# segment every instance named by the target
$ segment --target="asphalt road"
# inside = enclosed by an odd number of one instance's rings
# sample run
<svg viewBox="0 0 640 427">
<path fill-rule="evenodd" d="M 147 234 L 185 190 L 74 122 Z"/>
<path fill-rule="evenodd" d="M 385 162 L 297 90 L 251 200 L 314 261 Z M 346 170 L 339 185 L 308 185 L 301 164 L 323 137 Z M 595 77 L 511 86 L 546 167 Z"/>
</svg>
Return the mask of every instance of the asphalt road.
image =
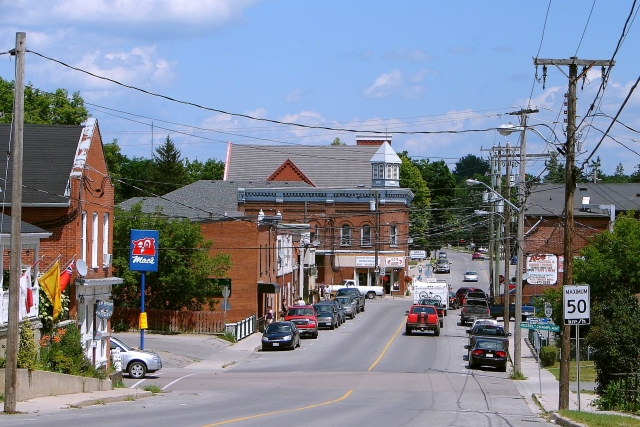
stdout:
<svg viewBox="0 0 640 427">
<path fill-rule="evenodd" d="M 458 310 L 450 311 L 440 337 L 428 333 L 404 336 L 405 315 L 412 300 L 387 298 L 383 300 L 367 300 L 366 311 L 334 331 L 321 331 L 318 340 L 304 339 L 300 348 L 293 351 L 258 352 L 249 358 L 223 371 L 210 371 L 168 366 L 143 384 L 156 386 L 167 392 L 144 400 L 66 411 L 47 416 L 22 418 L 3 417 L 3 425 L 62 425 L 70 427 L 91 425 L 172 426 L 212 426 L 223 425 L 248 426 L 280 425 L 295 426 L 426 426 L 531 427 L 532 423 L 547 424 L 546 420 L 532 413 L 507 374 L 490 369 L 467 370 L 465 343 L 465 327 L 459 326 Z M 449 276 L 454 290 L 461 284 L 463 271 L 471 266 L 481 274 L 480 287 L 488 288 L 488 280 L 481 275 L 486 262 L 471 260 L 469 255 L 451 253 L 450 260 L 454 263 Z M 135 381 L 126 379 L 127 386 Z"/>
</svg>

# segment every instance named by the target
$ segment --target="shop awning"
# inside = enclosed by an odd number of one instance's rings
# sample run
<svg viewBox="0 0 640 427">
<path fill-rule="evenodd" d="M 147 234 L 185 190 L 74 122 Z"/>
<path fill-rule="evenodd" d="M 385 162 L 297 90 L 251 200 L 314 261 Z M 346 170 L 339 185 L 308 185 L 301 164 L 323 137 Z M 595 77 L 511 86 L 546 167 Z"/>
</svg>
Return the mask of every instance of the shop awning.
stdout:
<svg viewBox="0 0 640 427">
<path fill-rule="evenodd" d="M 259 282 L 258 285 L 258 293 L 263 293 L 276 294 L 280 293 L 280 285 L 276 283 L 269 283 Z"/>
</svg>

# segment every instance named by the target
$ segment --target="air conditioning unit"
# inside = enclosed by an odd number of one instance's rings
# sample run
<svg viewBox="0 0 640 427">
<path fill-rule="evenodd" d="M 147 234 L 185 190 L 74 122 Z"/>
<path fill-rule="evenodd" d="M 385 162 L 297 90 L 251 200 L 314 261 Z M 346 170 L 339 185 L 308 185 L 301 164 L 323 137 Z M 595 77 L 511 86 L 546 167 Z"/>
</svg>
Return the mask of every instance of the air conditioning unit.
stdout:
<svg viewBox="0 0 640 427">
<path fill-rule="evenodd" d="M 112 254 L 110 254 L 106 253 L 108 254 L 103 254 L 103 267 L 108 267 L 111 265 L 112 259 Z"/>
</svg>

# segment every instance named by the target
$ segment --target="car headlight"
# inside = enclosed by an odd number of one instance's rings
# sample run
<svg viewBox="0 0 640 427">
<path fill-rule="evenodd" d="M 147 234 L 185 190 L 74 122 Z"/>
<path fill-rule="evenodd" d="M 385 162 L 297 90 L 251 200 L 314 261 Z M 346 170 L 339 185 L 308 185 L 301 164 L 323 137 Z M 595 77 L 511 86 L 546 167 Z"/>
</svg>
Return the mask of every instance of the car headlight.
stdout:
<svg viewBox="0 0 640 427">
<path fill-rule="evenodd" d="M 286 337 L 285 335 L 282 339 L 285 341 L 288 341 L 292 339 L 292 335 L 288 335 Z"/>
<path fill-rule="evenodd" d="M 267 337 L 263 336 L 262 339 L 262 341 L 268 341 L 269 339 Z"/>
</svg>

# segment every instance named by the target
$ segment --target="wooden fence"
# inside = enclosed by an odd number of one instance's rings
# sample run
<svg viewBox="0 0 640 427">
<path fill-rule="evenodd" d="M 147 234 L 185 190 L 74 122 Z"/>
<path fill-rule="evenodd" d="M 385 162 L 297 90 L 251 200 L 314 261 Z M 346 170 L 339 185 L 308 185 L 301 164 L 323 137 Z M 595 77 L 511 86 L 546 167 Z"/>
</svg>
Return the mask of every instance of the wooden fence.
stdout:
<svg viewBox="0 0 640 427">
<path fill-rule="evenodd" d="M 146 309 L 147 316 L 148 330 L 154 331 L 210 334 L 221 333 L 225 332 L 224 312 L 196 311 L 182 311 Z M 138 329 L 140 310 L 139 308 L 114 308 L 114 312 L 112 318 L 112 327 L 115 329 Z"/>
</svg>

